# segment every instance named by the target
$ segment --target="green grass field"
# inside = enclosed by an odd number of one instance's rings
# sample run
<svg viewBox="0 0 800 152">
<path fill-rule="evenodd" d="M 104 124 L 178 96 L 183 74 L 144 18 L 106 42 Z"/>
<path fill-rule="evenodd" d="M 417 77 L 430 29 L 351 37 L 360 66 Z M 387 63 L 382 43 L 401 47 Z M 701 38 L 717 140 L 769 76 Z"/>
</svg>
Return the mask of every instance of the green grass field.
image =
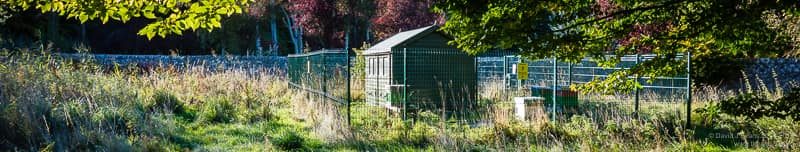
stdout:
<svg viewBox="0 0 800 152">
<path fill-rule="evenodd" d="M 509 106 L 495 105 L 479 116 L 486 119 L 484 125 L 472 125 L 443 120 L 437 112 L 421 111 L 416 114 L 416 121 L 401 121 L 397 115 L 382 108 L 357 102 L 352 107 L 352 123 L 348 125 L 342 107 L 310 94 L 290 89 L 283 77 L 262 72 L 251 74 L 244 71 L 230 70 L 211 72 L 201 68 L 176 69 L 167 67 L 144 70 L 132 67 L 102 68 L 89 61 L 69 61 L 45 54 L 4 52 L 0 70 L 0 149 L 14 151 L 196 151 L 516 151 L 797 151 L 800 147 L 800 123 L 794 120 L 764 118 L 756 120 L 727 116 L 713 117 L 693 114 L 693 128 L 682 127 L 683 119 L 664 112 L 649 112 L 647 119 L 620 119 L 616 117 L 596 117 L 580 114 L 558 121 L 539 119 L 524 122 L 512 119 Z M 657 111 L 664 109 L 660 104 L 642 104 L 645 111 Z M 704 103 L 699 101 L 694 107 L 702 107 Z"/>
</svg>

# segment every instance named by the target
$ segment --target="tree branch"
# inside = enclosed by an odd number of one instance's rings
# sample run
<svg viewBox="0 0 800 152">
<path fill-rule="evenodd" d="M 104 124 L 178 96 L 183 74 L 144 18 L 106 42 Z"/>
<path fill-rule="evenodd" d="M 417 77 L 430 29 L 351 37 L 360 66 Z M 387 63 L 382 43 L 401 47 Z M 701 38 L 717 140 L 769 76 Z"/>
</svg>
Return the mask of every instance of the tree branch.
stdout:
<svg viewBox="0 0 800 152">
<path fill-rule="evenodd" d="M 596 22 L 602 20 L 621 15 L 625 15 L 640 11 L 644 11 L 649 10 L 662 8 L 674 5 L 680 3 L 688 1 L 686 0 L 674 0 L 658 5 L 654 5 L 643 7 L 634 8 L 625 10 L 618 11 L 601 17 L 595 18 L 591 20 L 575 24 L 573 24 L 567 27 L 560 29 L 552 31 L 555 32 L 562 32 L 576 27 L 582 25 L 584 25 Z"/>
</svg>

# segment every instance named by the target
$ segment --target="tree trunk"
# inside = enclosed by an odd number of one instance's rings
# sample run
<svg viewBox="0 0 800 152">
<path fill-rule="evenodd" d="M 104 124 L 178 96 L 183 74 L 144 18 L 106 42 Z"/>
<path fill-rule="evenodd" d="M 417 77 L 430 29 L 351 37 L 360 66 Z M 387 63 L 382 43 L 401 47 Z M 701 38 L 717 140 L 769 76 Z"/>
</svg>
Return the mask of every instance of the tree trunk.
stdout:
<svg viewBox="0 0 800 152">
<path fill-rule="evenodd" d="M 45 41 L 41 42 L 46 46 L 50 44 L 47 43 L 55 43 L 58 31 L 58 15 L 55 13 L 50 13 L 49 19 L 48 20 L 47 35 Z"/>
<path fill-rule="evenodd" d="M 279 47 L 279 42 L 277 24 L 275 19 L 274 17 L 270 19 L 270 28 L 272 36 L 272 42 L 270 48 L 270 54 L 273 55 L 278 55 Z"/>
<path fill-rule="evenodd" d="M 371 42 L 371 33 L 370 29 L 371 27 L 371 23 L 367 23 L 367 25 L 365 29 L 365 39 L 367 40 L 364 40 L 368 43 Z"/>
<path fill-rule="evenodd" d="M 261 42 L 260 26 L 257 21 L 255 28 L 255 38 L 256 52 L 256 56 L 262 56 L 263 54 L 263 50 Z"/>
<path fill-rule="evenodd" d="M 270 29 L 272 37 L 272 42 L 270 46 L 270 54 L 274 56 L 274 55 L 278 55 L 279 47 L 279 43 L 277 23 L 276 18 L 278 17 L 274 14 L 276 13 L 270 13 Z M 274 5 L 275 5 L 275 0 L 271 0 L 271 4 Z"/>
<path fill-rule="evenodd" d="M 88 45 L 86 34 L 87 33 L 86 24 L 87 23 L 81 23 L 80 28 L 81 28 L 80 33 L 81 39 L 81 43 L 84 45 Z"/>
<path fill-rule="evenodd" d="M 350 47 L 349 49 L 350 46 L 349 45 L 350 41 L 349 43 L 350 39 L 350 28 L 347 28 L 345 31 L 345 38 L 344 47 L 345 51 L 349 51 Z"/>
<path fill-rule="evenodd" d="M 286 26 L 288 27 L 289 31 L 290 38 L 294 47 L 294 53 L 297 54 L 302 54 L 303 52 L 302 30 L 303 29 L 296 26 L 295 27 L 291 17 L 284 9 L 283 12 L 284 13 Z"/>
</svg>

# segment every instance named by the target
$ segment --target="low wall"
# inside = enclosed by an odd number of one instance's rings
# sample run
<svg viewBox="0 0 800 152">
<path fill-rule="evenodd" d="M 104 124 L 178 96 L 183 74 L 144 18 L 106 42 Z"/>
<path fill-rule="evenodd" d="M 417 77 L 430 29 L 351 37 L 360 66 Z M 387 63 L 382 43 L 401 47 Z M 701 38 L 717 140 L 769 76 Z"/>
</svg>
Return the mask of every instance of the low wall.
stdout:
<svg viewBox="0 0 800 152">
<path fill-rule="evenodd" d="M 759 87 L 762 83 L 769 88 L 775 88 L 778 86 L 785 88 L 796 86 L 800 80 L 800 60 L 793 58 L 761 58 L 752 60 L 745 68 L 745 73 L 747 76 L 748 81 L 742 80 L 742 83 L 749 83 L 754 87 Z"/>
<path fill-rule="evenodd" d="M 267 69 L 285 71 L 287 66 L 286 63 L 286 57 L 280 56 L 213 56 L 209 55 L 191 56 L 177 56 L 155 55 L 125 55 L 103 54 L 59 54 L 60 56 L 73 59 L 84 59 L 89 58 L 95 60 L 97 64 L 112 66 L 116 64 L 125 66 L 128 65 L 146 66 L 171 65 L 178 67 L 197 66 L 202 66 L 212 69 L 216 69 L 220 68 L 225 69 L 239 68 L 248 70 Z"/>
<path fill-rule="evenodd" d="M 204 66 L 213 69 L 221 68 L 225 69 L 236 68 L 240 68 L 249 70 L 268 69 L 286 71 L 287 67 L 287 62 L 286 57 L 280 56 L 213 56 L 209 55 L 191 56 L 142 55 L 124 55 L 102 54 L 58 54 L 64 57 L 76 59 L 81 59 L 87 57 L 93 58 L 97 63 L 110 66 L 115 64 L 124 65 L 136 64 L 141 66 L 156 65 L 173 65 L 178 67 L 195 66 Z M 758 58 L 742 64 L 746 64 L 744 72 L 747 76 L 747 82 L 743 79 L 730 87 L 744 87 L 744 83 L 750 83 L 751 86 L 760 87 L 762 83 L 769 88 L 775 88 L 779 86 L 786 88 L 800 85 L 800 60 L 793 58 Z M 491 71 L 494 70 L 502 70 L 501 67 L 496 69 L 482 69 L 478 71 L 483 73 L 479 77 L 487 77 L 495 76 L 496 73 L 485 73 L 487 70 L 493 72 L 498 72 L 502 73 L 502 71 Z M 485 81 L 487 79 L 480 79 Z"/>
</svg>

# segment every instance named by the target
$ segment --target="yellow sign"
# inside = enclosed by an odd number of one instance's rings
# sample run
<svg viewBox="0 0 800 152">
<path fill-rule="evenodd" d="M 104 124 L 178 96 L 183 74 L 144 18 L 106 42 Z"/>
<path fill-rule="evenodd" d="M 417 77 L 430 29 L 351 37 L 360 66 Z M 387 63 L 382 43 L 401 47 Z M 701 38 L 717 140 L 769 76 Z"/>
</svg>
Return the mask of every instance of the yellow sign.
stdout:
<svg viewBox="0 0 800 152">
<path fill-rule="evenodd" d="M 518 63 L 517 66 L 517 79 L 522 80 L 524 80 L 528 79 L 528 64 L 526 63 Z"/>
</svg>

